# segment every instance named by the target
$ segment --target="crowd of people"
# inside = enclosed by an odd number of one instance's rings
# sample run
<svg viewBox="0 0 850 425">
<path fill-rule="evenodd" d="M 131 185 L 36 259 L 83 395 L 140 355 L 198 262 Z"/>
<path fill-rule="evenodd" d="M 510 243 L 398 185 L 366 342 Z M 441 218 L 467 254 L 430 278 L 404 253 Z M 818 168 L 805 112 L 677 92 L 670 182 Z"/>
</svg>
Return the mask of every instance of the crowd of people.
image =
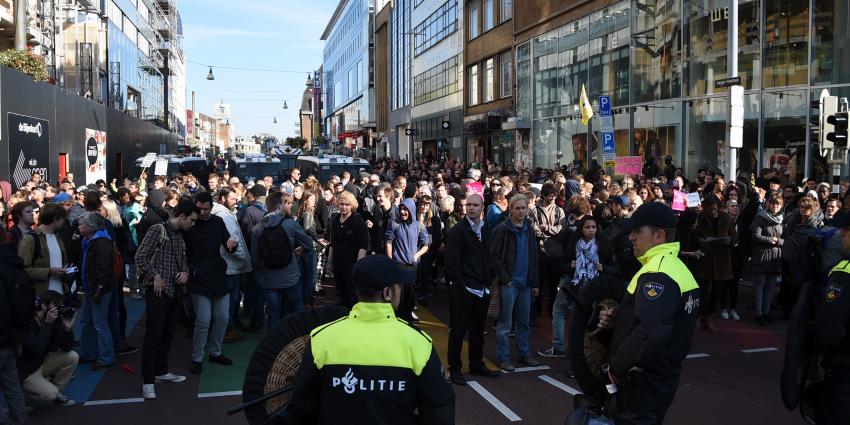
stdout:
<svg viewBox="0 0 850 425">
<path fill-rule="evenodd" d="M 0 213 L 7 217 L 0 260 L 4 317 L 0 317 L 0 383 L 12 423 L 25 423 L 27 410 L 43 404 L 74 405 L 62 391 L 81 362 L 96 370 L 112 367 L 118 357 L 139 351 L 127 342 L 126 297 L 145 300 L 146 321 L 141 363 L 143 398 L 156 399 L 155 383 L 181 383 L 187 378 L 171 372 L 167 359 L 180 322 L 193 340 L 189 372 L 202 374 L 204 361 L 231 366 L 224 344 L 273 327 L 286 315 L 314 306 L 332 277 L 340 304 L 351 307 L 358 301 L 351 270 L 366 255 L 385 255 L 402 267 L 416 273 L 416 285 L 406 286 L 396 315 L 415 324 L 418 306 L 428 306 L 441 285 L 450 290 L 451 314 L 447 362 L 452 383 L 463 385 L 461 349 L 465 337 L 469 340 L 469 373 L 490 377 L 502 375 L 484 365 L 483 345 L 489 319 L 495 330 L 496 356 L 501 370 L 513 371 L 516 363 L 536 367 L 535 357 L 566 357 L 565 325 L 575 302 L 569 295 L 602 274 L 629 283 L 641 267 L 622 223 L 644 203 L 664 203 L 676 210 L 676 238 L 681 248 L 678 256 L 696 278 L 701 296 L 700 323 L 705 332 L 717 332 L 717 320 L 741 320 L 739 301 L 753 304 L 756 323 L 766 326 L 789 315 L 802 284 L 822 279 L 835 264 L 848 256 L 836 234 L 835 220 L 850 209 L 846 182 L 836 194 L 830 184 L 806 180 L 801 188 L 769 169 L 728 182 L 724 175 L 701 169 L 691 181 L 668 161 L 665 168 L 644 169 L 645 175 L 614 178 L 594 164 L 518 170 L 489 162 L 470 164 L 451 159 L 406 161 L 385 159 L 373 162 L 374 173 L 343 173 L 324 182 L 293 169 L 280 186 L 271 177 L 243 182 L 224 171 L 211 173 L 205 183 L 193 175 L 102 181 L 77 187 L 70 173 L 56 186 L 36 174 L 16 191 L 3 181 Z M 536 323 L 552 318 L 552 347 L 529 347 L 529 332 Z M 753 298 L 741 298 L 737 289 L 745 276 L 754 285 Z M 681 203 L 687 193 L 697 193 L 701 202 Z M 80 327 L 79 341 L 74 342 L 74 326 Z"/>
</svg>

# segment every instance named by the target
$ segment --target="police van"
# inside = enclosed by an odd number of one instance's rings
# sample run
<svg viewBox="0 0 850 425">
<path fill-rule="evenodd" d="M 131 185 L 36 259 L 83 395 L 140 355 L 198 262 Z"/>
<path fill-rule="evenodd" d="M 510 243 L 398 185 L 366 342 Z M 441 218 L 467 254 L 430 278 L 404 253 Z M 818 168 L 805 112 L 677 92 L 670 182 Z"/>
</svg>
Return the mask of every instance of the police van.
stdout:
<svg viewBox="0 0 850 425">
<path fill-rule="evenodd" d="M 302 180 L 311 175 L 315 176 L 322 184 L 328 181 L 332 175 L 341 176 L 343 171 L 349 171 L 355 181 L 359 178 L 359 172 L 362 171 L 372 174 L 372 168 L 368 161 L 360 158 L 355 158 L 338 155 L 321 155 L 317 156 L 299 156 L 296 161 L 297 167 L 300 171 Z"/>
<path fill-rule="evenodd" d="M 136 181 L 144 170 L 146 172 L 148 182 L 152 182 L 155 176 L 160 175 L 166 176 L 170 181 L 176 174 L 186 175 L 190 173 L 197 178 L 199 182 L 206 183 L 209 174 L 207 161 L 203 157 L 172 155 L 159 155 L 149 154 L 145 157 L 138 157 L 129 173 L 129 178 Z"/>
<path fill-rule="evenodd" d="M 228 162 L 227 168 L 231 177 L 235 176 L 244 184 L 250 181 L 255 181 L 271 175 L 275 185 L 280 184 L 288 175 L 282 167 L 279 159 L 261 154 L 250 154 L 250 153 L 231 158 Z"/>
</svg>

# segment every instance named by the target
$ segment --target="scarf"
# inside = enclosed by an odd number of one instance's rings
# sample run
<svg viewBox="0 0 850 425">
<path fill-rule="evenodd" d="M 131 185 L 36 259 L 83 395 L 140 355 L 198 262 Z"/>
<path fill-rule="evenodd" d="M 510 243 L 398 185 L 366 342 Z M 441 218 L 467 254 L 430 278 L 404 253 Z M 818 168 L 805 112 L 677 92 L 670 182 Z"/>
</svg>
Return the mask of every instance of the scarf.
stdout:
<svg viewBox="0 0 850 425">
<path fill-rule="evenodd" d="M 757 215 L 762 218 L 772 225 L 781 224 L 783 221 L 783 214 L 779 214 L 775 215 L 771 214 L 767 208 L 763 208 Z"/>
<path fill-rule="evenodd" d="M 595 238 L 589 241 L 582 238 L 576 244 L 576 269 L 572 281 L 573 285 L 579 286 L 583 281 L 592 279 L 599 275 L 596 265 L 599 261 L 598 248 Z"/>
</svg>

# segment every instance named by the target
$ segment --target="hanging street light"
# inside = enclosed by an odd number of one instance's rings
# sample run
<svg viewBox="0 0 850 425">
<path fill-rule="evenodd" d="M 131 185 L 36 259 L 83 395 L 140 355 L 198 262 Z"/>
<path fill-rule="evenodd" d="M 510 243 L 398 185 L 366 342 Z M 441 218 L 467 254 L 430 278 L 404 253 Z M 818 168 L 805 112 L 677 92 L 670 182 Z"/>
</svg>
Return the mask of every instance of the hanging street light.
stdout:
<svg viewBox="0 0 850 425">
<path fill-rule="evenodd" d="M 284 102 L 283 109 L 288 109 L 288 106 L 285 100 Z"/>
<path fill-rule="evenodd" d="M 273 122 L 275 125 L 277 122 L 276 117 L 274 117 Z"/>
<path fill-rule="evenodd" d="M 230 126 L 229 119 L 230 118 L 227 118 L 225 124 L 226 126 Z"/>
<path fill-rule="evenodd" d="M 213 80 L 215 79 L 213 73 L 212 67 L 210 67 L 209 70 L 208 74 L 206 78 L 208 80 Z"/>
</svg>

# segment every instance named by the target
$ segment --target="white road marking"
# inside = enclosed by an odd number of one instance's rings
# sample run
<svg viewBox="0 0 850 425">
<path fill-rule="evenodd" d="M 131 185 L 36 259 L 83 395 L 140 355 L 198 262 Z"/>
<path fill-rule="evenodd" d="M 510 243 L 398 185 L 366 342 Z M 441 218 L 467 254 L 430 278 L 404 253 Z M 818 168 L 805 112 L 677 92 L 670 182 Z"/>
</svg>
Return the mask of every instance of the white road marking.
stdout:
<svg viewBox="0 0 850 425">
<path fill-rule="evenodd" d="M 705 353 L 696 353 L 692 354 L 688 354 L 686 358 L 688 359 L 692 359 L 709 357 L 709 354 Z"/>
<path fill-rule="evenodd" d="M 144 398 L 126 398 L 124 399 L 116 399 L 104 400 L 86 401 L 83 406 L 113 405 L 116 404 L 139 403 L 144 402 Z"/>
<path fill-rule="evenodd" d="M 581 393 L 581 392 L 549 376 L 545 375 L 540 375 L 538 378 L 552 385 L 557 388 L 570 394 L 574 396 Z"/>
<path fill-rule="evenodd" d="M 234 396 L 243 395 L 241 390 L 236 391 L 215 392 L 209 393 L 199 393 L 197 398 L 225 397 L 228 396 Z"/>
<path fill-rule="evenodd" d="M 543 366 L 527 367 L 523 367 L 517 368 L 512 372 L 509 373 L 524 372 L 543 370 L 547 370 L 552 369 L 548 366 L 544 365 Z"/>
<path fill-rule="evenodd" d="M 778 348 L 774 347 L 765 347 L 767 348 L 746 349 L 744 349 L 740 350 L 744 353 L 749 354 L 754 353 L 765 352 L 778 351 Z"/>
<path fill-rule="evenodd" d="M 521 421 L 522 419 L 503 403 L 494 396 L 476 381 L 468 381 L 467 384 L 507 418 L 511 422 Z"/>
</svg>

